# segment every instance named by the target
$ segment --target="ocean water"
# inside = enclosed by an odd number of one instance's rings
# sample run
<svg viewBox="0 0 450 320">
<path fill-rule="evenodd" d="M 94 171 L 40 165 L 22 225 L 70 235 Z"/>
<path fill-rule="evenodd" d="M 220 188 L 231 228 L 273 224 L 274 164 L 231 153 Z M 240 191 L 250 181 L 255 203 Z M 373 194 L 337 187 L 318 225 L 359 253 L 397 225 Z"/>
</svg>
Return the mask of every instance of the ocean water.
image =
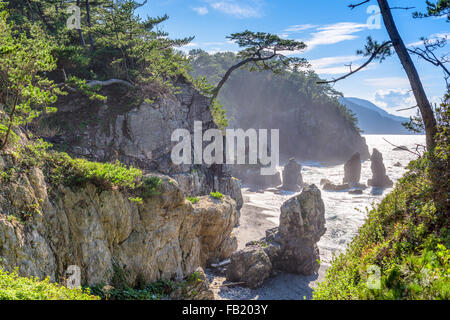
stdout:
<svg viewBox="0 0 450 320">
<path fill-rule="evenodd" d="M 318 243 L 322 262 L 327 264 L 332 259 L 332 255 L 343 250 L 355 235 L 367 216 L 367 210 L 380 201 L 393 188 L 381 189 L 367 188 L 362 195 L 351 195 L 347 191 L 337 192 L 323 191 L 319 183 L 322 178 L 328 179 L 335 183 L 342 183 L 344 172 L 343 164 L 335 165 L 329 165 L 317 163 L 310 163 L 304 162 L 302 166 L 302 174 L 304 182 L 308 184 L 314 183 L 321 189 L 321 193 L 325 206 L 326 227 L 327 231 Z M 421 135 L 364 135 L 370 152 L 376 147 L 382 154 L 387 174 L 394 183 L 405 173 L 407 164 L 418 156 L 406 151 L 393 151 L 394 147 L 383 139 L 385 139 L 395 145 L 407 147 L 412 150 L 416 149 L 417 144 L 425 145 L 425 136 Z M 278 225 L 281 204 L 296 193 L 284 192 L 278 194 L 268 191 L 261 193 L 252 192 L 244 187 L 243 191 L 251 205 L 261 208 L 261 212 L 268 216 L 268 220 Z M 367 180 L 371 177 L 370 160 L 362 162 L 361 183 L 367 184 Z M 402 167 L 394 166 L 398 161 Z"/>
</svg>

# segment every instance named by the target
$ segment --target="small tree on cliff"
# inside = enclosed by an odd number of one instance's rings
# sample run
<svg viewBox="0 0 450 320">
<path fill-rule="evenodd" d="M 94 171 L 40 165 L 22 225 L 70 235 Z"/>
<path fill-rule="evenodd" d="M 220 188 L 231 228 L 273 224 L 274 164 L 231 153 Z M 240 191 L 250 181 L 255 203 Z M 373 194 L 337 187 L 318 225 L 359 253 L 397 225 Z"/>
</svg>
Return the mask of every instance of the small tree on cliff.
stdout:
<svg viewBox="0 0 450 320">
<path fill-rule="evenodd" d="M 435 147 L 435 136 L 437 132 L 436 125 L 436 120 L 430 103 L 427 97 L 417 70 L 411 58 L 409 53 L 416 54 L 406 47 L 397 29 L 391 10 L 395 9 L 390 7 L 387 0 L 377 0 L 384 23 L 391 41 L 386 41 L 380 44 L 369 37 L 364 50 L 358 50 L 358 54 L 362 54 L 370 58 L 358 68 L 339 78 L 329 81 L 321 81 L 318 83 L 333 83 L 342 80 L 366 67 L 374 60 L 382 61 L 388 56 L 392 54 L 392 47 L 399 58 L 408 78 L 422 118 L 426 136 L 426 140 L 427 150 L 432 151 Z M 416 13 L 413 15 L 417 17 L 436 16 L 448 14 L 448 0 L 441 0 L 435 5 L 427 0 L 428 10 L 428 14 L 422 14 Z M 352 9 L 370 2 L 372 0 L 366 0 L 359 3 L 348 5 Z M 411 7 L 394 7 L 397 9 L 411 9 Z"/>
<path fill-rule="evenodd" d="M 212 93 L 212 103 L 214 103 L 221 89 L 229 78 L 233 71 L 248 66 L 250 71 L 258 71 L 269 70 L 275 73 L 279 73 L 289 68 L 296 68 L 307 65 L 305 58 L 289 57 L 283 55 L 287 52 L 303 51 L 306 47 L 305 43 L 298 41 L 283 39 L 274 34 L 259 32 L 252 32 L 247 30 L 243 32 L 231 34 L 228 39 L 237 43 L 243 49 L 237 55 L 240 62 L 230 67 L 214 89 Z"/>
<path fill-rule="evenodd" d="M 48 106 L 55 102 L 58 94 L 62 94 L 58 88 L 42 74 L 56 69 L 56 64 L 51 53 L 53 49 L 42 30 L 35 25 L 31 26 L 29 35 L 15 32 L 12 25 L 7 22 L 8 15 L 6 11 L 0 11 L 0 150 L 4 149 L 10 137 L 13 127 L 29 123 L 33 119 L 37 117 L 43 112 L 53 112 L 57 109 Z"/>
</svg>

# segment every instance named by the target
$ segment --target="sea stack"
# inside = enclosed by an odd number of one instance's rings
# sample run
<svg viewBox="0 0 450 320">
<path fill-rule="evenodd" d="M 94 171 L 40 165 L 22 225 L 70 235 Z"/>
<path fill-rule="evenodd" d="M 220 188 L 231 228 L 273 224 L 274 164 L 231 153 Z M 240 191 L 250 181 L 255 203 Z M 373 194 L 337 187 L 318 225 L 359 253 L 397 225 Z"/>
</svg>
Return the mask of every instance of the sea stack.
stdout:
<svg viewBox="0 0 450 320">
<path fill-rule="evenodd" d="M 293 158 L 291 158 L 284 168 L 283 171 L 283 183 L 282 188 L 283 190 L 292 191 L 299 191 L 300 189 L 303 185 L 303 181 L 301 173 L 301 165 Z"/>
<path fill-rule="evenodd" d="M 361 159 L 360 154 L 361 153 L 357 152 L 345 163 L 344 168 L 344 173 L 343 184 L 347 183 L 351 186 L 359 183 L 361 175 Z"/>
<path fill-rule="evenodd" d="M 368 179 L 368 185 L 374 187 L 385 188 L 392 187 L 393 183 L 386 174 L 386 170 L 383 161 L 383 156 L 378 150 L 374 148 L 372 153 L 371 160 L 372 179 Z"/>
</svg>

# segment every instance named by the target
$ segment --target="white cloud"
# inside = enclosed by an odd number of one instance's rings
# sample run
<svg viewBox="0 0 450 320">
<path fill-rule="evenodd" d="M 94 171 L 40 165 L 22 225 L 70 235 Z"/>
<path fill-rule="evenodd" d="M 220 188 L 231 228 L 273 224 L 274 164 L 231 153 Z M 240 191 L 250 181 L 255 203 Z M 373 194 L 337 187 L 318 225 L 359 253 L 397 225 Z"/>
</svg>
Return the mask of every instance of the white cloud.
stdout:
<svg viewBox="0 0 450 320">
<path fill-rule="evenodd" d="M 442 32 L 440 33 L 436 33 L 432 34 L 427 37 L 430 40 L 436 40 L 445 38 L 446 39 L 450 38 L 450 33 L 446 32 Z M 422 40 L 407 44 L 408 47 L 415 47 L 424 45 Z"/>
<path fill-rule="evenodd" d="M 199 14 L 200 15 L 205 15 L 209 13 L 209 11 L 207 7 L 192 7 L 192 11 L 193 10 Z"/>
<path fill-rule="evenodd" d="M 327 25 L 316 28 L 316 32 L 311 33 L 312 38 L 306 41 L 309 50 L 319 45 L 324 45 L 335 44 L 343 41 L 352 40 L 358 38 L 358 36 L 354 34 L 360 32 L 370 27 L 366 24 L 361 24 L 350 22 L 342 22 L 331 25 Z"/>
<path fill-rule="evenodd" d="M 213 0 L 208 0 L 209 4 L 213 9 L 232 16 L 240 18 L 257 18 L 262 16 L 262 0 L 246 0 L 248 1 L 226 0 L 219 1 Z"/>
<path fill-rule="evenodd" d="M 282 31 L 287 32 L 291 32 L 293 33 L 310 29 L 317 27 L 316 25 L 308 24 L 303 24 L 301 25 L 294 25 L 287 28 Z"/>
<path fill-rule="evenodd" d="M 376 91 L 374 98 L 374 102 L 381 107 L 387 111 L 394 114 L 404 116 L 414 115 L 416 113 L 416 109 L 412 109 L 401 111 L 396 111 L 398 110 L 408 108 L 416 105 L 415 98 L 410 90 L 402 89 L 390 89 L 388 90 L 380 90 Z"/>
<path fill-rule="evenodd" d="M 318 74 L 341 74 L 348 73 L 350 70 L 348 64 L 352 63 L 352 66 L 352 71 L 360 66 L 353 64 L 353 62 L 363 59 L 359 56 L 337 56 L 333 57 L 328 57 L 310 60 L 307 61 L 310 63 L 312 69 Z"/>
<path fill-rule="evenodd" d="M 364 79 L 364 82 L 369 85 L 372 86 L 380 88 L 390 88 L 394 87 L 398 88 L 407 89 L 409 90 L 410 84 L 407 78 L 405 77 L 381 77 L 379 78 L 374 78 Z"/>
</svg>

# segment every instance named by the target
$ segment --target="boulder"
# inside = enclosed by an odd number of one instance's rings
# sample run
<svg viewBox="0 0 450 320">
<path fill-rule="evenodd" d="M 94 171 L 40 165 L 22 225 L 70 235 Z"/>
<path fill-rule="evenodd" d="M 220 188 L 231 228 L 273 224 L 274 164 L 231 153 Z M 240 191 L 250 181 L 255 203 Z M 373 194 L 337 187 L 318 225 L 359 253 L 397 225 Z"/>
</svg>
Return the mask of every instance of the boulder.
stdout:
<svg viewBox="0 0 450 320">
<path fill-rule="evenodd" d="M 244 282 L 244 285 L 250 288 L 255 289 L 262 285 L 264 281 L 271 275 L 272 268 L 272 264 L 270 259 L 262 247 L 257 245 L 251 245 L 234 253 L 231 257 L 231 262 L 228 267 L 227 272 L 227 280 L 234 282 Z"/>
<path fill-rule="evenodd" d="M 297 274 L 310 275 L 316 273 L 319 267 L 319 251 L 316 243 L 326 231 L 325 226 L 324 206 L 319 189 L 314 184 L 304 188 L 302 193 L 286 201 L 281 207 L 280 226 L 266 231 L 266 236 L 260 240 L 247 243 L 245 248 L 233 254 L 227 272 L 227 280 L 235 282 L 243 282 L 252 289 L 261 285 L 265 279 L 279 271 L 283 271 Z"/>
<path fill-rule="evenodd" d="M 402 164 L 399 162 L 397 162 L 392 166 L 397 167 L 402 167 Z"/>
<path fill-rule="evenodd" d="M 359 183 L 361 174 L 361 159 L 360 154 L 361 153 L 357 152 L 345 163 L 344 168 L 344 174 L 343 183 L 348 183 L 351 185 L 358 183 Z"/>
<path fill-rule="evenodd" d="M 350 188 L 350 185 L 347 183 L 339 185 L 338 185 L 331 183 L 325 183 L 323 186 L 323 190 L 330 191 L 342 191 L 346 190 Z"/>
<path fill-rule="evenodd" d="M 321 186 L 327 184 L 327 183 L 331 184 L 332 183 L 329 179 L 323 178 L 320 180 L 320 184 Z"/>
<path fill-rule="evenodd" d="M 359 195 L 363 194 L 363 191 L 359 189 L 354 189 L 356 190 L 351 190 L 350 189 L 349 194 L 355 195 Z"/>
<path fill-rule="evenodd" d="M 283 184 L 281 188 L 284 190 L 291 191 L 299 191 L 300 189 L 303 185 L 303 181 L 301 173 L 301 165 L 293 158 L 291 158 L 284 168 L 283 171 Z"/>
<path fill-rule="evenodd" d="M 319 257 L 319 251 L 316 244 L 325 232 L 325 209 L 320 190 L 314 185 L 310 185 L 304 189 L 302 193 L 286 201 L 281 207 L 279 231 L 281 248 L 281 253 L 277 263 L 277 268 L 284 271 L 299 274 L 309 275 L 318 271 L 319 265 L 318 261 Z"/>
<path fill-rule="evenodd" d="M 368 185 L 373 187 L 384 188 L 392 187 L 393 183 L 386 174 L 386 170 L 383 161 L 383 156 L 378 150 L 374 148 L 370 161 L 371 160 L 372 179 L 368 179 Z"/>
<path fill-rule="evenodd" d="M 200 266 L 195 272 L 188 276 L 186 280 L 180 284 L 181 285 L 170 294 L 170 298 L 174 300 L 214 300 L 214 294 L 210 287 L 209 282 L 203 270 Z"/>
</svg>

